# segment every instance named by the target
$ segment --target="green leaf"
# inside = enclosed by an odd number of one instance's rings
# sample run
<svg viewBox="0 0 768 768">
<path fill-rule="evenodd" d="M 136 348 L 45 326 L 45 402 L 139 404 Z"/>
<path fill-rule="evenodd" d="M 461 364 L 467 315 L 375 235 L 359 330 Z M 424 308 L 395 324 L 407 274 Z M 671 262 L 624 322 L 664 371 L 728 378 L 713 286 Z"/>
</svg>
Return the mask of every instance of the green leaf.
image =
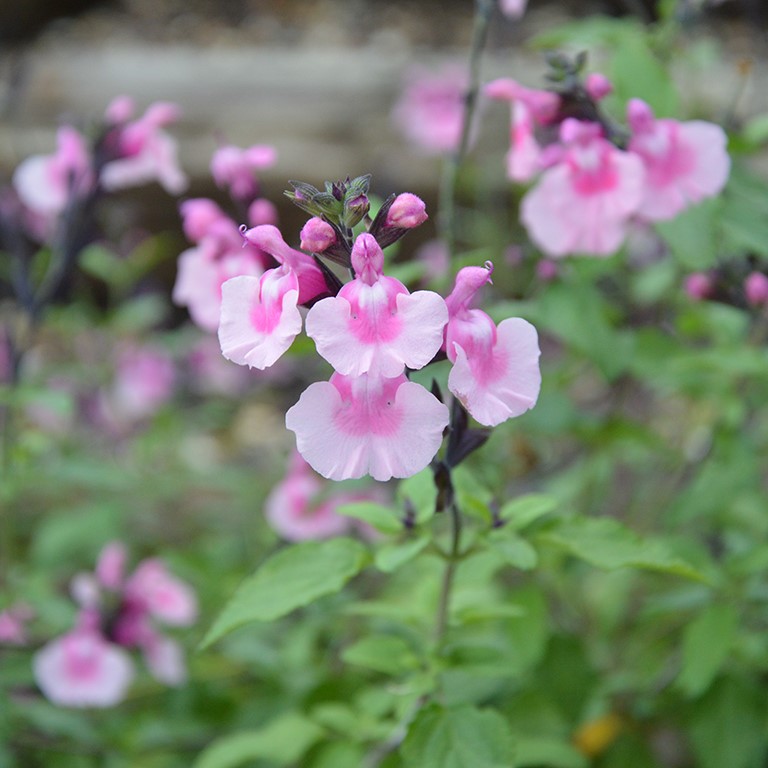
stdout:
<svg viewBox="0 0 768 768">
<path fill-rule="evenodd" d="M 409 539 L 401 543 L 386 544 L 376 551 L 374 561 L 377 568 L 384 573 L 391 573 L 415 557 L 429 545 L 430 539 L 428 535 L 424 535 L 419 537 Z"/>
<path fill-rule="evenodd" d="M 337 538 L 332 540 L 305 542 L 288 547 L 267 559 L 255 573 L 243 583 L 221 613 L 200 646 L 206 647 L 230 632 L 250 622 L 275 620 L 323 596 L 337 592 L 367 564 L 367 549 L 359 542 L 346 538 Z"/>
<path fill-rule="evenodd" d="M 392 507 L 368 501 L 362 501 L 342 505 L 336 510 L 339 515 L 355 518 L 367 523 L 380 532 L 386 534 L 396 534 L 403 531 L 403 523 L 398 514 Z"/>
<path fill-rule="evenodd" d="M 556 509 L 558 502 L 556 498 L 543 494 L 529 494 L 517 498 L 504 504 L 500 511 L 500 519 L 506 522 L 507 527 L 511 527 L 515 530 L 521 530 L 539 518 L 550 513 Z"/>
<path fill-rule="evenodd" d="M 402 638 L 391 635 L 371 635 L 360 640 L 345 649 L 342 653 L 342 659 L 347 663 L 352 664 L 388 674 L 396 675 L 416 669 L 419 664 L 418 658 L 409 645 Z"/>
<path fill-rule="evenodd" d="M 397 499 L 403 503 L 409 502 L 415 510 L 417 523 L 423 523 L 430 519 L 434 514 L 437 492 L 434 482 L 432 470 L 428 467 L 420 472 L 400 482 L 397 489 Z"/>
<path fill-rule="evenodd" d="M 488 542 L 491 547 L 502 556 L 508 565 L 523 570 L 530 570 L 538 564 L 538 556 L 533 546 L 526 540 L 522 538 L 506 527 L 502 527 L 491 531 L 488 535 Z"/>
<path fill-rule="evenodd" d="M 464 706 L 446 710 L 434 704 L 422 710 L 412 723 L 401 750 L 405 768 L 510 768 L 515 759 L 515 744 L 505 719 L 496 711 L 479 709 L 472 706 Z"/>
<path fill-rule="evenodd" d="M 757 679 L 727 678 L 717 682 L 698 704 L 692 718 L 690 730 L 691 739 L 697 759 L 696 765 L 702 768 L 752 768 L 763 764 L 762 759 L 766 746 L 765 720 L 767 712 L 765 693 L 762 685 Z"/>
<path fill-rule="evenodd" d="M 701 270 L 714 265 L 718 254 L 718 241 L 716 237 L 716 225 L 723 206 L 722 200 L 716 198 L 705 201 L 686 210 L 668 221 L 657 222 L 656 229 L 668 246 L 677 261 L 686 269 Z"/>
<path fill-rule="evenodd" d="M 704 581 L 703 575 L 692 566 L 677 556 L 662 539 L 643 538 L 613 518 L 575 518 L 565 521 L 540 535 L 540 540 L 553 545 L 597 567 L 608 570 L 626 567 L 632 567 L 663 572 Z"/>
<path fill-rule="evenodd" d="M 707 689 L 728 657 L 738 626 L 738 616 L 733 606 L 725 604 L 715 604 L 709 606 L 692 621 L 686 628 L 683 639 L 682 658 L 682 668 L 676 683 L 686 695 L 693 697 L 700 695 Z"/>
<path fill-rule="evenodd" d="M 567 742 L 544 737 L 521 737 L 516 740 L 516 768 L 548 766 L 546 768 L 587 768 L 589 762 L 574 746 Z"/>
<path fill-rule="evenodd" d="M 194 763 L 192 768 L 234 768 L 257 759 L 268 760 L 276 765 L 283 766 L 295 763 L 314 744 L 323 736 L 323 729 L 304 717 L 293 712 L 279 717 L 260 729 L 233 734 L 218 739 L 203 751 Z"/>
</svg>

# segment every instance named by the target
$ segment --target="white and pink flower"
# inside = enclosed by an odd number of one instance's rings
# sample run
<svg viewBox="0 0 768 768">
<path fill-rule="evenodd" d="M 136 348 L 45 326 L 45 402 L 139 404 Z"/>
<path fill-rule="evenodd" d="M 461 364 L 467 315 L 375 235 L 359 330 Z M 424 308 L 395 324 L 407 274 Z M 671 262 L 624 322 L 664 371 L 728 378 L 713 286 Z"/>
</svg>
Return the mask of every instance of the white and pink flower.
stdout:
<svg viewBox="0 0 768 768">
<path fill-rule="evenodd" d="M 630 221 L 640 208 L 645 192 L 645 173 L 642 161 L 635 154 L 621 151 L 603 137 L 601 127 L 597 124 L 568 119 L 562 123 L 560 134 L 565 150 L 562 160 L 544 172 L 536 186 L 524 196 L 521 206 L 521 219 L 533 241 L 549 256 L 558 257 L 576 253 L 606 256 L 615 252 L 625 239 Z"/>
<path fill-rule="evenodd" d="M 670 119 L 656 119 L 649 105 L 638 99 L 631 99 L 627 108 L 627 115 L 632 135 L 627 149 L 642 160 L 646 173 L 644 194 L 636 213 L 641 218 L 652 221 L 669 220 L 691 205 L 718 194 L 724 187 L 730 172 L 730 159 L 726 151 L 727 137 L 723 129 L 714 124 L 702 121 L 681 122 Z"/>
<path fill-rule="evenodd" d="M 446 300 L 450 315 L 445 334 L 445 349 L 449 360 L 454 363 L 448 379 L 448 387 L 476 421 L 486 426 L 495 426 L 511 418 L 521 415 L 536 404 L 541 384 L 541 375 L 538 362 L 540 354 L 536 329 L 522 318 L 508 318 L 496 326 L 484 311 L 469 308 L 477 291 L 491 280 L 492 265 L 488 262 L 485 267 L 465 267 L 459 271 L 453 291 Z"/>
<path fill-rule="evenodd" d="M 386 377 L 398 376 L 406 368 L 419 369 L 428 363 L 440 349 L 443 331 L 448 315 L 444 300 L 432 291 L 418 291 L 411 294 L 400 281 L 382 274 L 384 255 L 375 238 L 366 232 L 356 238 L 350 259 L 357 278 L 343 286 L 337 296 L 320 301 L 311 308 L 306 321 L 307 335 L 314 339 L 319 354 L 331 363 L 336 371 L 347 376 L 358 376 L 365 373 L 380 374 Z"/>
<path fill-rule="evenodd" d="M 223 145 L 214 152 L 211 162 L 211 173 L 218 187 L 228 188 L 232 196 L 241 200 L 248 200 L 254 198 L 258 193 L 259 185 L 255 173 L 274 165 L 277 160 L 277 153 L 274 147 L 267 145 L 254 145 L 245 149 L 240 148 L 233 145 Z"/>
</svg>

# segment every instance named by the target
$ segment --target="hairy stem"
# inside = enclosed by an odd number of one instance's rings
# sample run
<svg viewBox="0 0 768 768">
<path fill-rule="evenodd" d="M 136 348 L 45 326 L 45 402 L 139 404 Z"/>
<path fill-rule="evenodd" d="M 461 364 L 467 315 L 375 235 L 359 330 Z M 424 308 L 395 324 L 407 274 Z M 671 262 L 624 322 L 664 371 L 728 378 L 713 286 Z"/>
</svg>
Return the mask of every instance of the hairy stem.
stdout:
<svg viewBox="0 0 768 768">
<path fill-rule="evenodd" d="M 441 238 L 445 242 L 450 259 L 454 256 L 457 226 L 456 219 L 456 191 L 458 174 L 467 152 L 479 95 L 480 83 L 480 65 L 487 38 L 490 19 L 496 4 L 495 0 L 475 0 L 475 13 L 469 63 L 469 85 L 466 93 L 460 139 L 458 149 L 444 163 L 439 192 L 440 196 L 439 228 Z"/>
</svg>

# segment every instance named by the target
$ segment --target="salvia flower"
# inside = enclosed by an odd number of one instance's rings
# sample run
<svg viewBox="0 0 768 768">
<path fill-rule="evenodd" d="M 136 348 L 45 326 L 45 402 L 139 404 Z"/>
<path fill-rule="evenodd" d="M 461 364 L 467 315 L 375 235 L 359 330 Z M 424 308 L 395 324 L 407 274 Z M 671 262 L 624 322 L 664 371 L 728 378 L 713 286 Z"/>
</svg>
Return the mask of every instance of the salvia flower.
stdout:
<svg viewBox="0 0 768 768">
<path fill-rule="evenodd" d="M 150 672 L 158 681 L 168 685 L 181 685 L 187 677 L 182 648 L 178 642 L 162 633 L 158 626 L 186 627 L 195 622 L 198 613 L 196 597 L 190 586 L 171 574 L 159 559 L 148 559 L 140 562 L 131 574 L 126 574 L 127 553 L 120 542 L 111 542 L 102 549 L 94 573 L 80 573 L 72 580 L 71 593 L 80 607 L 76 627 L 48 643 L 34 656 L 33 667 L 36 681 L 46 697 L 57 705 L 75 707 L 110 707 L 122 701 L 134 676 L 134 666 L 127 649 L 140 650 Z"/>
<path fill-rule="evenodd" d="M 454 289 L 446 300 L 450 316 L 445 332 L 445 348 L 448 358 L 454 365 L 449 375 L 448 387 L 476 421 L 486 426 L 495 426 L 532 408 L 537 401 L 541 383 L 541 377 L 538 360 L 540 354 L 536 329 L 522 318 L 508 318 L 496 326 L 486 313 L 470 306 L 479 290 L 491 280 L 492 264 L 488 263 L 483 267 L 464 267 L 457 275 Z"/>
<path fill-rule="evenodd" d="M 233 145 L 225 145 L 214 151 L 211 162 L 211 172 L 216 184 L 220 187 L 228 189 L 233 197 L 242 200 L 249 200 L 257 197 L 259 190 L 259 183 L 254 173 L 273 166 L 277 161 L 277 153 L 274 147 L 267 145 L 254 145 L 245 149 L 240 148 Z"/>
</svg>

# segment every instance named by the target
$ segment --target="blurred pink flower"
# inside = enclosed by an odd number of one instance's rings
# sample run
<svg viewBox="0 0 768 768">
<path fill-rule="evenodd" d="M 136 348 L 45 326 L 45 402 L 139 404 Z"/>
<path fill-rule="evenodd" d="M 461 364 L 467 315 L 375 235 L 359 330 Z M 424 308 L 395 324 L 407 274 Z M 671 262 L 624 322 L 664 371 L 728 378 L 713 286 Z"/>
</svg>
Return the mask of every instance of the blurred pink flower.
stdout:
<svg viewBox="0 0 768 768">
<path fill-rule="evenodd" d="M 12 606 L 0 612 L 0 645 L 4 644 L 22 646 L 27 644 L 28 640 L 25 625 L 33 616 L 31 609 L 25 605 L 20 603 Z"/>
<path fill-rule="evenodd" d="M 196 620 L 198 612 L 196 596 L 190 586 L 170 573 L 160 559 L 147 559 L 140 562 L 132 574 L 125 582 L 124 592 L 126 600 L 145 611 L 150 616 L 168 625 L 177 626 L 189 626 Z"/>
<path fill-rule="evenodd" d="M 605 256 L 615 253 L 625 239 L 631 217 L 637 212 L 645 192 L 645 173 L 640 158 L 632 153 L 622 152 L 604 138 L 599 124 L 567 119 L 561 125 L 561 136 L 565 149 L 562 160 L 544 172 L 536 186 L 524 196 L 521 206 L 521 219 L 531 238 L 542 251 L 553 258 L 578 253 Z"/>
<path fill-rule="evenodd" d="M 57 151 L 50 155 L 35 155 L 24 160 L 16 169 L 13 176 L 13 184 L 23 204 L 33 212 L 48 220 L 57 216 L 63 211 L 72 197 L 84 195 L 93 183 L 93 174 L 89 152 L 85 140 L 81 134 L 72 127 L 64 125 L 57 131 Z"/>
<path fill-rule="evenodd" d="M 254 145 L 245 149 L 230 145 L 226 145 L 219 148 L 214 152 L 211 162 L 211 172 L 216 183 L 219 187 L 228 188 L 233 197 L 243 200 L 250 200 L 258 194 L 259 185 L 254 172 L 273 166 L 277 160 L 277 153 L 274 147 L 267 145 Z"/>
<path fill-rule="evenodd" d="M 427 154 L 441 154 L 456 151 L 460 142 L 464 110 L 464 101 L 468 80 L 465 70 L 457 65 L 447 65 L 437 72 L 430 72 L 423 69 L 415 69 L 409 74 L 407 83 L 393 111 L 393 121 L 408 141 Z"/>
<path fill-rule="evenodd" d="M 746 298 L 748 303 L 753 306 L 762 306 L 768 303 L 768 276 L 758 271 L 754 271 L 749 274 L 744 283 L 744 289 Z"/>
<path fill-rule="evenodd" d="M 687 295 L 695 301 L 700 301 L 710 297 L 714 288 L 712 277 L 708 273 L 702 272 L 697 272 L 689 275 L 684 279 L 684 289 Z"/>
<path fill-rule="evenodd" d="M 499 0 L 499 7 L 504 15 L 514 20 L 521 19 L 527 9 L 528 0 Z"/>
<path fill-rule="evenodd" d="M 188 185 L 188 179 L 179 166 L 177 156 L 177 143 L 163 128 L 177 121 L 181 113 L 177 105 L 167 102 L 157 102 L 149 106 L 143 116 L 130 121 L 135 109 L 129 97 L 120 96 L 108 106 L 106 116 L 115 131 L 112 150 L 116 158 L 106 163 L 101 171 L 100 180 L 103 187 L 109 191 L 138 186 L 156 180 L 171 194 L 180 194 Z"/>
<path fill-rule="evenodd" d="M 112 413 L 119 419 L 134 421 L 142 420 L 151 416 L 172 397 L 175 385 L 176 375 L 173 361 L 165 351 L 151 345 L 128 345 L 119 350 L 115 366 L 115 377 L 112 388 L 108 396 L 108 403 Z"/>
<path fill-rule="evenodd" d="M 350 529 L 350 519 L 337 515 L 334 509 L 345 500 L 334 497 L 323 500 L 321 496 L 324 487 L 323 482 L 298 452 L 294 452 L 290 460 L 287 474 L 271 491 L 265 503 L 265 516 L 270 525 L 280 536 L 289 541 L 297 541 L 327 538 L 343 534 Z"/>
<path fill-rule="evenodd" d="M 70 632 L 48 643 L 33 657 L 33 669 L 36 681 L 45 696 L 55 704 L 70 707 L 110 707 L 122 701 L 134 675 L 133 666 L 127 653 L 105 639 L 89 620 L 81 618 L 80 625 Z"/>
<path fill-rule="evenodd" d="M 649 105 L 638 99 L 631 99 L 627 108 L 628 121 L 632 132 L 628 150 L 642 159 L 646 173 L 644 195 L 636 213 L 639 217 L 654 221 L 671 219 L 690 205 L 718 194 L 726 183 L 730 169 L 730 159 L 726 150 L 727 136 L 719 126 L 703 121 L 681 122 L 669 119 L 656 119 Z"/>
</svg>

